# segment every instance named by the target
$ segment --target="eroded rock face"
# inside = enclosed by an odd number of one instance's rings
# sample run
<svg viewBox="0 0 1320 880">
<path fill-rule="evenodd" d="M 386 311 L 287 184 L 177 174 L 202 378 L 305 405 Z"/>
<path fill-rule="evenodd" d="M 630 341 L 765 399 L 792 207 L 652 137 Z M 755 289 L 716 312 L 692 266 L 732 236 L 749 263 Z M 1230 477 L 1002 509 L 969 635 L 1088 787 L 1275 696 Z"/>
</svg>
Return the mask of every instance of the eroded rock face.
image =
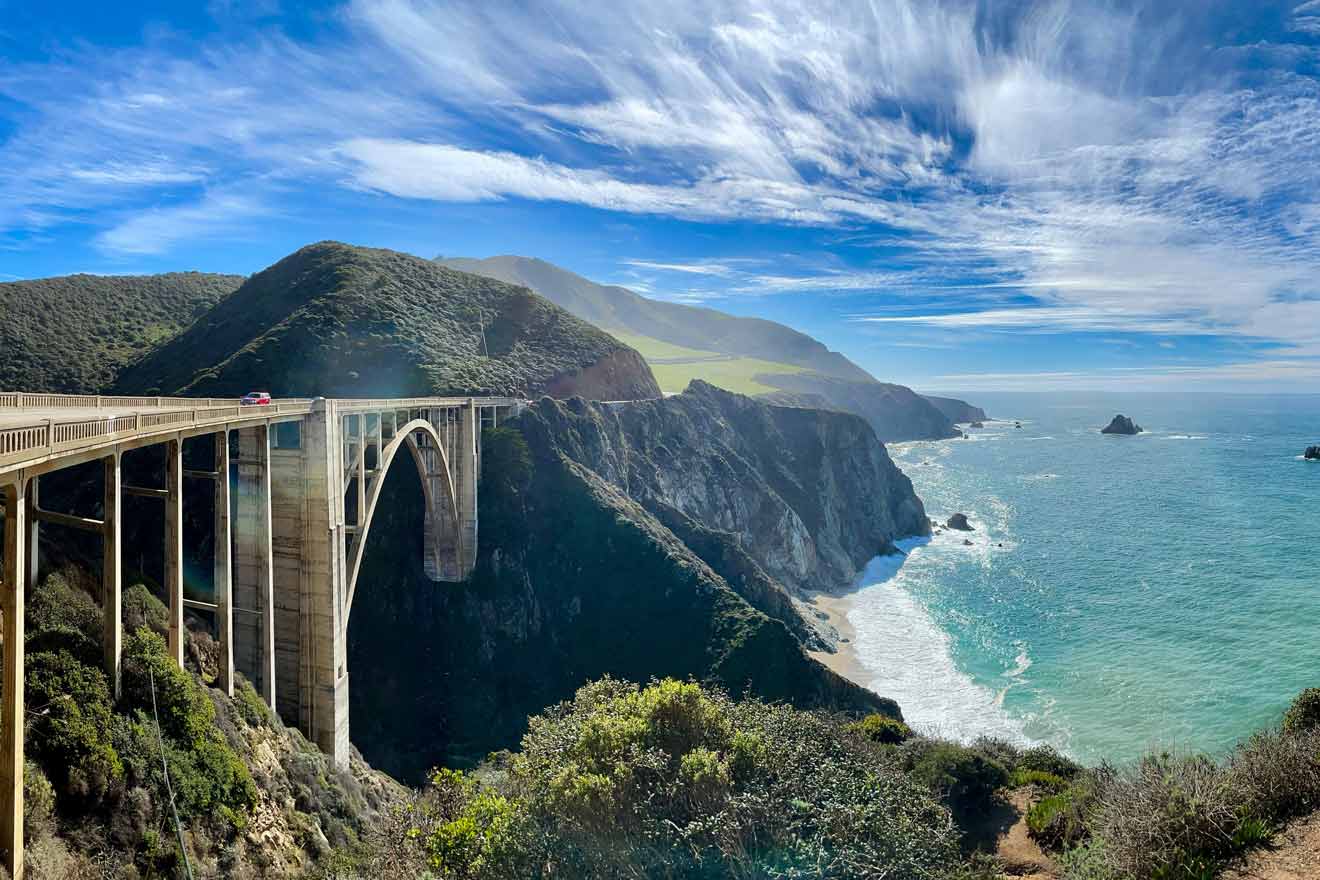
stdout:
<svg viewBox="0 0 1320 880">
<path fill-rule="evenodd" d="M 1106 427 L 1101 430 L 1101 434 L 1128 435 L 1135 435 L 1143 432 L 1143 429 L 1130 418 L 1121 414 L 1117 414 Z"/>
<path fill-rule="evenodd" d="M 736 534 L 745 549 L 772 577 L 795 589 L 838 589 L 850 584 L 867 561 L 900 537 L 929 533 L 929 523 L 909 479 L 896 467 L 868 424 L 862 418 L 842 413 L 772 406 L 695 381 L 684 394 L 660 400 L 611 405 L 541 400 L 524 417 L 524 432 L 542 433 L 569 458 L 591 469 L 648 508 L 673 508 L 709 528 Z"/>
</svg>

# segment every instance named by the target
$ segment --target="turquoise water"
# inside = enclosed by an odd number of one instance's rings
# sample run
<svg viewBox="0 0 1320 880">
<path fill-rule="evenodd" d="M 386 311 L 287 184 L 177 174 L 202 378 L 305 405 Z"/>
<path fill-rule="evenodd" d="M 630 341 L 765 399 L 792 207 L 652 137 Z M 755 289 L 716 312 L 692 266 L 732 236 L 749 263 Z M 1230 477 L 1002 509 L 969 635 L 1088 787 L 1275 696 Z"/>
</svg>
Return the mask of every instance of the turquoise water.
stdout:
<svg viewBox="0 0 1320 880">
<path fill-rule="evenodd" d="M 1152 746 L 1179 745 L 1221 753 L 1254 729 L 1277 720 L 1293 694 L 1320 681 L 1320 464 L 1300 460 L 1304 446 L 1320 442 L 1320 396 L 1301 397 L 975 394 L 974 400 L 999 419 L 965 440 L 892 445 L 889 451 L 914 483 L 931 516 L 942 522 L 952 512 L 966 511 L 977 530 L 905 542 L 907 555 L 872 562 L 850 615 L 859 656 L 879 692 L 896 698 L 914 723 L 962 738 L 984 733 L 1055 744 L 1085 761 L 1127 759 Z M 1097 432 L 1118 411 L 1132 416 L 1149 432 L 1137 437 L 1108 437 Z"/>
</svg>

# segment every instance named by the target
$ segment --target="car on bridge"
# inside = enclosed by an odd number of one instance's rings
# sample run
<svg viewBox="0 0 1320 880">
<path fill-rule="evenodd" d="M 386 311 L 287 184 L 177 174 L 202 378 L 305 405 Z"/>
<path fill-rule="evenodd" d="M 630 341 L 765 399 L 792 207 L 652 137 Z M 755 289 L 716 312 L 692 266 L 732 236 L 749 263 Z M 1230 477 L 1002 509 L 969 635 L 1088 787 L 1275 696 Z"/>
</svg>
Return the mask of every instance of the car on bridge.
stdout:
<svg viewBox="0 0 1320 880">
<path fill-rule="evenodd" d="M 269 392 L 254 392 L 247 393 L 240 401 L 240 405 L 247 406 L 255 405 L 262 406 L 271 404 L 271 396 Z"/>
</svg>

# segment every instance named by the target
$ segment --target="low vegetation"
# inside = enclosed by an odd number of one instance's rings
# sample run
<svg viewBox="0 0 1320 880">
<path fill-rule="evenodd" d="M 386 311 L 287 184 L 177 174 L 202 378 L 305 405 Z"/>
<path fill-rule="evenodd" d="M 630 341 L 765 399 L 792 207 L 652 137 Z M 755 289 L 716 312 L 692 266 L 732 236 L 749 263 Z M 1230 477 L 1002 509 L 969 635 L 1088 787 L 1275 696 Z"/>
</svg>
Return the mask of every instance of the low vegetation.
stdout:
<svg viewBox="0 0 1320 880">
<path fill-rule="evenodd" d="M 1317 691 L 1309 690 L 1296 699 L 1280 727 L 1256 733 L 1223 760 L 1216 761 L 1204 755 L 1163 752 L 1149 755 L 1129 767 L 1106 767 L 1065 775 L 1046 770 L 1054 779 L 1019 777 L 1018 781 L 1042 782 L 1041 795 L 1026 815 L 1031 834 L 1044 845 L 1059 852 L 1072 880 L 1211 880 L 1228 861 L 1250 848 L 1267 842 L 1284 822 L 1320 809 L 1320 717 L 1316 715 Z"/>
<path fill-rule="evenodd" d="M 394 870 L 401 876 L 421 876 L 426 869 L 444 878 L 631 877 L 938 878 L 960 869 L 957 828 L 934 792 L 905 771 L 902 755 L 832 717 L 750 699 L 736 701 L 716 690 L 670 679 L 641 687 L 607 678 L 583 687 L 574 699 L 533 718 L 518 753 L 498 755 L 472 775 L 441 769 L 408 810 L 407 818 L 358 865 L 363 877 Z"/>
<path fill-rule="evenodd" d="M 27 605 L 25 823 L 28 879 L 183 877 L 174 817 L 176 811 L 194 877 L 294 876 L 335 849 L 354 846 L 365 823 L 375 820 L 380 806 L 403 791 L 382 781 L 373 792 L 364 789 L 361 764 L 356 774 L 331 769 L 317 748 L 283 727 L 242 680 L 235 701 L 203 685 L 197 675 L 176 665 L 168 653 L 164 636 L 166 609 L 144 584 L 124 591 L 125 624 L 138 624 L 125 632 L 121 697 L 115 701 L 101 659 L 102 610 L 83 588 L 77 569 L 53 573 L 31 594 Z"/>
<path fill-rule="evenodd" d="M 648 337 L 616 331 L 611 331 L 616 338 L 638 351 L 647 361 L 662 391 L 666 393 L 680 393 L 696 378 L 726 390 L 749 395 L 767 394 L 777 390 L 777 386 L 769 382 L 765 377 L 809 372 L 805 367 L 758 358 L 739 356 L 688 348 Z"/>
<path fill-rule="evenodd" d="M 152 348 L 175 336 L 242 283 L 242 277 L 191 272 L 144 276 L 104 276 L 80 275 L 0 284 L 0 390 L 94 394 L 105 390 L 124 367 Z"/>
</svg>

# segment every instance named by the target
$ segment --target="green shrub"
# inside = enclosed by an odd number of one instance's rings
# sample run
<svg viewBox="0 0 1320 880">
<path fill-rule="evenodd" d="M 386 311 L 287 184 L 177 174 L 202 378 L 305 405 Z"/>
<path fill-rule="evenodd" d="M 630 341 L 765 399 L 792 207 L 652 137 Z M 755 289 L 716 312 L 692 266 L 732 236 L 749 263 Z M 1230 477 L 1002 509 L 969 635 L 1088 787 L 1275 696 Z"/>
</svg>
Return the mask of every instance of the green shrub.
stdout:
<svg viewBox="0 0 1320 880">
<path fill-rule="evenodd" d="M 897 719 L 876 713 L 871 713 L 860 721 L 850 725 L 848 729 L 875 743 L 898 745 L 911 738 L 913 734 L 912 730 L 903 722 Z"/>
<path fill-rule="evenodd" d="M 1320 688 L 1310 688 L 1305 690 L 1295 699 L 1286 712 L 1283 721 L 1283 727 L 1286 732 L 1293 733 L 1313 728 L 1320 727 Z"/>
<path fill-rule="evenodd" d="M 1080 779 L 1071 785 L 1066 784 L 1032 805 L 1027 812 L 1026 818 L 1029 834 L 1046 848 L 1060 850 L 1077 846 L 1086 840 L 1088 812 L 1094 802 L 1094 787 L 1089 779 Z M 1041 771 L 1026 771 L 1033 774 Z"/>
<path fill-rule="evenodd" d="M 1030 748 L 1021 753 L 1014 764 L 1014 769 L 1030 771 L 1039 771 L 1069 780 L 1077 776 L 1083 769 L 1079 764 L 1064 756 L 1048 745 L 1041 745 Z"/>
<path fill-rule="evenodd" d="M 23 821 L 25 842 L 30 844 L 35 840 L 48 835 L 54 831 L 53 817 L 56 801 L 55 791 L 51 783 L 38 765 L 29 759 L 24 765 L 23 789 L 24 793 L 24 810 Z"/>
<path fill-rule="evenodd" d="M 411 839 L 422 841 L 427 869 L 444 878 L 570 877 L 597 880 L 626 876 L 694 880 L 731 876 L 778 878 L 865 878 L 879 874 L 899 880 L 945 876 L 957 863 L 957 836 L 945 811 L 891 761 L 883 762 L 873 748 L 827 716 L 751 700 L 737 701 L 693 683 L 664 680 L 644 688 L 607 679 L 583 687 L 574 699 L 531 719 L 521 750 L 480 781 L 455 771 L 437 771 L 423 803 L 409 808 Z M 407 846 L 393 846 L 395 857 Z"/>
<path fill-rule="evenodd" d="M 215 706 L 197 681 L 173 661 L 161 636 L 142 627 L 125 641 L 121 708 L 131 714 L 127 723 L 117 727 L 126 752 L 134 756 L 129 762 L 136 784 L 145 785 L 163 796 L 164 782 L 159 766 L 159 748 L 155 742 L 151 681 L 154 675 L 155 709 L 165 741 L 165 753 L 181 818 L 218 814 L 234 825 L 242 824 L 244 812 L 256 801 L 256 787 L 244 763 L 232 749 L 216 725 Z"/>
<path fill-rule="evenodd" d="M 27 596 L 25 611 L 25 626 L 29 635 L 47 630 L 67 630 L 79 632 L 99 645 L 103 628 L 102 609 L 89 594 L 74 582 L 74 573 L 61 571 L 48 575 L 38 588 Z"/>
<path fill-rule="evenodd" d="M 1039 770 L 1026 769 L 1019 767 L 1010 774 L 1010 784 L 1014 787 L 1022 787 L 1031 786 L 1048 792 L 1057 794 L 1068 787 L 1068 781 L 1062 777 L 1055 774 Z"/>
<path fill-rule="evenodd" d="M 106 677 L 100 670 L 83 664 L 65 651 L 35 653 L 26 658 L 25 683 L 29 730 L 26 746 L 59 790 L 85 802 L 100 800 L 123 775 L 122 764 L 111 742 L 111 701 Z"/>
<path fill-rule="evenodd" d="M 925 785 L 948 804 L 955 817 L 966 818 L 985 812 L 992 807 L 997 791 L 1009 783 L 1009 774 L 1003 765 L 973 749 L 950 742 L 930 742 L 916 749 L 910 767 L 913 778 Z"/>
<path fill-rule="evenodd" d="M 241 718 L 250 726 L 272 726 L 273 719 L 272 712 L 247 678 L 239 674 L 235 689 L 236 707 Z"/>
<path fill-rule="evenodd" d="M 151 591 L 145 584 L 137 583 L 123 592 L 122 599 L 123 624 L 125 632 L 132 633 L 145 626 L 163 637 L 167 637 L 169 628 L 169 612 L 167 606 L 158 598 Z"/>
</svg>

